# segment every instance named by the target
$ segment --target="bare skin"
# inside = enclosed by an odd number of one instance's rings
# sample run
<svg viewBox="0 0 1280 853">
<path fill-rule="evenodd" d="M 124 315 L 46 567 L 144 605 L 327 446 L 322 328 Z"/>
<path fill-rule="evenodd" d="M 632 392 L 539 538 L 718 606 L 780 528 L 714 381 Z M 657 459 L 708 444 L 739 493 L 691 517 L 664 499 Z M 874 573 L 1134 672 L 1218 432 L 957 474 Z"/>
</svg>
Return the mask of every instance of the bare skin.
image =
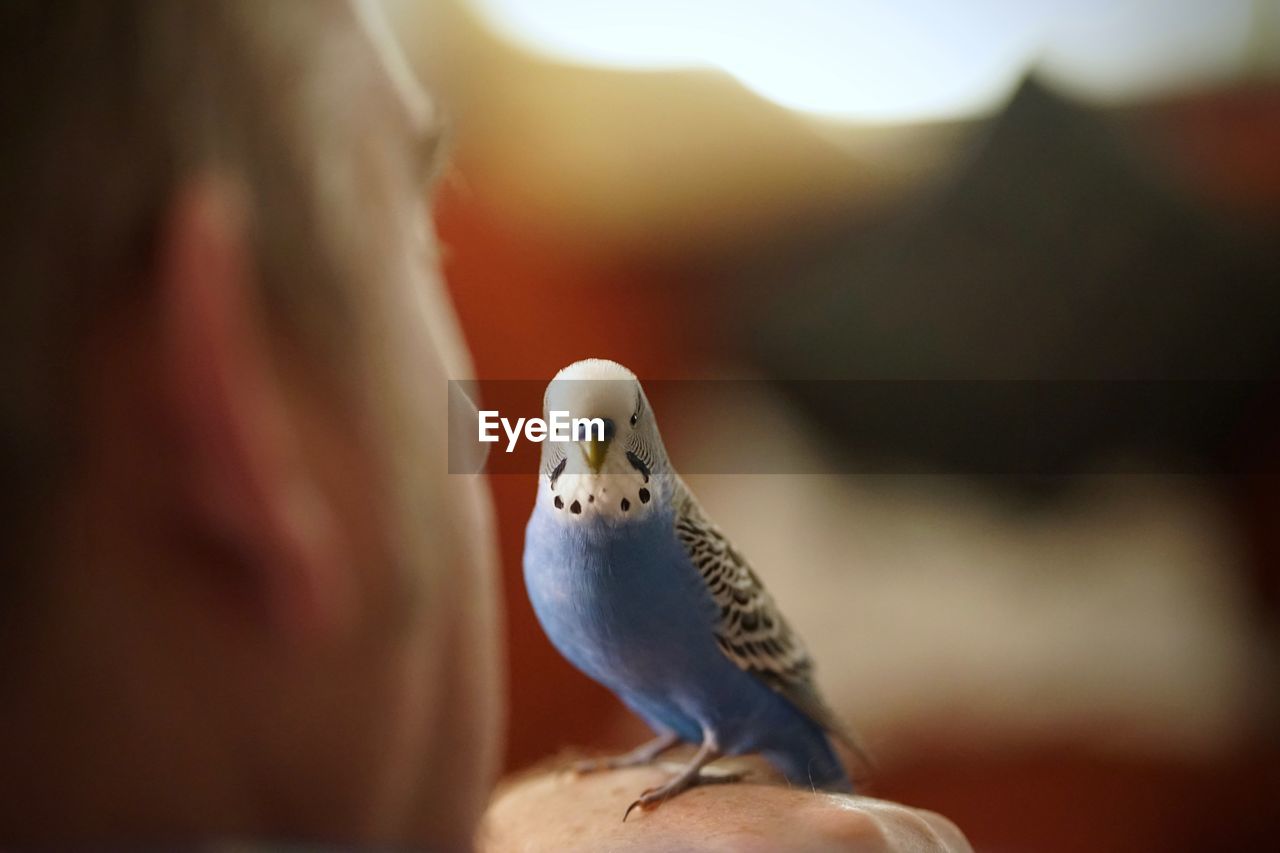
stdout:
<svg viewBox="0 0 1280 853">
<path fill-rule="evenodd" d="M 638 812 L 626 824 L 617 819 L 636 791 L 665 784 L 671 776 L 665 764 L 580 775 L 546 768 L 508 782 L 497 793 L 482 824 L 477 843 L 479 851 L 551 851 L 600 850 L 623 851 L 856 851 L 862 853 L 905 850 L 962 853 L 973 850 L 953 823 L 938 814 L 868 797 L 821 793 L 785 786 L 763 759 L 748 757 L 719 760 L 714 768 L 745 775 L 739 784 L 699 786 L 665 802 L 661 809 Z"/>
</svg>

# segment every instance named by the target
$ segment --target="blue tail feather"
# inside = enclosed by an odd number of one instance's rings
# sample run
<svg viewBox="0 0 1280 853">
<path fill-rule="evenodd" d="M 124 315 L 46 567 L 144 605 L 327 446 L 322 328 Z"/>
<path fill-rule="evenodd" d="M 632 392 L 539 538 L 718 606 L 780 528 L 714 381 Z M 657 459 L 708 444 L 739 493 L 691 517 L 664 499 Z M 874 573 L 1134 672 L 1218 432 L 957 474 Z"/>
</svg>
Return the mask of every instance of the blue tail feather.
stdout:
<svg viewBox="0 0 1280 853">
<path fill-rule="evenodd" d="M 825 735 L 817 734 L 813 741 L 805 743 L 802 748 L 764 748 L 761 752 L 793 785 L 827 791 L 853 793 L 853 785 L 847 772 Z"/>
</svg>

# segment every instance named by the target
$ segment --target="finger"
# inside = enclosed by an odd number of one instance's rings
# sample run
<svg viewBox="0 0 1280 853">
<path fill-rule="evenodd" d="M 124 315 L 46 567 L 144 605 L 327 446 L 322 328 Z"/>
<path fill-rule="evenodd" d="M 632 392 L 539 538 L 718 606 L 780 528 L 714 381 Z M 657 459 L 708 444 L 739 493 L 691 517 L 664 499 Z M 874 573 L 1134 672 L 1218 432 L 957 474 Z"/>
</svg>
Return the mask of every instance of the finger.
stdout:
<svg viewBox="0 0 1280 853">
<path fill-rule="evenodd" d="M 951 853 L 973 853 L 973 849 L 957 825 L 944 816 L 937 813 L 920 809 L 919 813 L 924 820 L 928 822 L 945 846 L 942 848 Z"/>
<path fill-rule="evenodd" d="M 841 803 L 846 810 L 865 815 L 875 827 L 875 833 L 882 842 L 882 849 L 889 851 L 937 851 L 941 853 L 972 853 L 972 848 L 955 824 L 937 813 L 908 807 L 894 802 L 865 797 L 831 794 L 830 799 Z"/>
</svg>

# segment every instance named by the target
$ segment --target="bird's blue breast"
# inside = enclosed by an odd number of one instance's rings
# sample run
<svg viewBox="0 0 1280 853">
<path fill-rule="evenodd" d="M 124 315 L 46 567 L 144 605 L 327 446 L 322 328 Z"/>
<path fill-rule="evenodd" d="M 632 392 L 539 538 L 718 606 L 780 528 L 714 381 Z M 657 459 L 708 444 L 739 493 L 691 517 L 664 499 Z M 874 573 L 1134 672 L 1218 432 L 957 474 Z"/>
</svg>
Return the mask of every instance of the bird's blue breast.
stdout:
<svg viewBox="0 0 1280 853">
<path fill-rule="evenodd" d="M 724 753 L 760 750 L 793 782 L 847 790 L 848 778 L 821 728 L 756 676 L 740 668 L 721 651 L 714 637 L 719 610 L 704 582 L 675 533 L 672 515 L 658 507 L 640 519 L 557 518 L 540 502 L 527 526 L 524 565 L 526 584 L 536 614 L 552 643 L 575 666 L 616 693 L 621 700 L 653 727 L 696 743 L 711 733 Z"/>
<path fill-rule="evenodd" d="M 548 637 L 569 660 L 592 677 L 617 690 L 670 689 L 672 661 L 691 662 L 709 651 L 719 654 L 712 637 L 716 606 L 676 537 L 672 517 L 658 508 L 641 519 L 620 521 L 602 517 L 568 521 L 538 507 L 527 527 L 524 570 L 531 601 Z"/>
</svg>

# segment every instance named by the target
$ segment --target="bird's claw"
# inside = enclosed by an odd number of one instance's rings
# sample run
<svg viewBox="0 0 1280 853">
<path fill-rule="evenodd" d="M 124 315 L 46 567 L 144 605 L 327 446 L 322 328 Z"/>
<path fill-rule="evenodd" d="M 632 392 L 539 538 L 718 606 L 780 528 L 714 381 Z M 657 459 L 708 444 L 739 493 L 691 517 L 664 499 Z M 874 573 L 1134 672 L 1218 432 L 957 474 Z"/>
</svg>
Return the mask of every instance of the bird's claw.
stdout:
<svg viewBox="0 0 1280 853">
<path fill-rule="evenodd" d="M 585 775 L 609 769 L 607 762 L 601 759 L 584 759 L 573 762 L 570 766 L 571 773 L 578 775 Z"/>
<path fill-rule="evenodd" d="M 658 805 L 689 789 L 703 785 L 728 784 L 740 781 L 747 776 L 747 772 L 727 772 L 725 773 L 700 773 L 690 778 L 679 777 L 664 785 L 645 789 L 638 798 L 628 806 L 623 818 L 623 823 L 637 807 L 644 809 Z"/>
<path fill-rule="evenodd" d="M 660 803 L 667 798 L 668 795 L 654 796 L 655 792 L 661 791 L 657 788 L 649 788 L 642 792 L 641 796 L 630 804 L 624 813 L 623 822 L 625 822 L 633 810 L 638 807 L 645 808 L 656 803 Z"/>
<path fill-rule="evenodd" d="M 621 769 L 638 766 L 642 766 L 651 762 L 651 760 L 643 760 L 633 759 L 627 756 L 611 757 L 579 760 L 570 765 L 570 771 L 576 775 L 584 775 L 611 770 Z"/>
<path fill-rule="evenodd" d="M 677 736 L 668 733 L 662 735 L 624 754 L 580 760 L 570 766 L 574 774 L 581 775 L 603 771 L 650 765 L 663 753 L 679 743 Z"/>
</svg>

